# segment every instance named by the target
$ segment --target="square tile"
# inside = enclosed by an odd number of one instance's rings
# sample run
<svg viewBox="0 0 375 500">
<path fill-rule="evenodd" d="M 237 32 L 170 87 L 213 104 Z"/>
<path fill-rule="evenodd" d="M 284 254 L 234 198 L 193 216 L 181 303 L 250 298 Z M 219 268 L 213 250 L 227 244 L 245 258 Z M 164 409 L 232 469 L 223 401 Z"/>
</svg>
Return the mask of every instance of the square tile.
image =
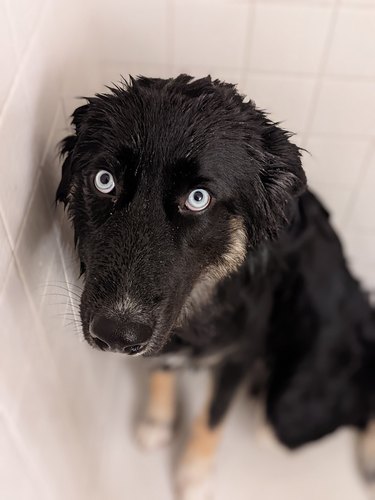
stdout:
<svg viewBox="0 0 375 500">
<path fill-rule="evenodd" d="M 34 185 L 36 174 L 39 167 L 35 153 L 34 146 L 35 131 L 28 107 L 28 97 L 24 87 L 24 82 L 22 78 L 17 80 L 17 85 L 5 110 L 0 125 L 0 134 L 1 138 L 0 149 L 0 163 L 1 167 L 7 175 L 3 175 L 3 180 L 0 186 L 0 197 L 2 205 L 3 215 L 10 233 L 11 243 L 14 247 L 19 231 Z"/>
<path fill-rule="evenodd" d="M 369 140 L 364 139 L 317 136 L 314 135 L 309 137 L 304 147 L 310 152 L 303 155 L 303 164 L 309 180 L 312 184 L 319 182 L 353 186 L 357 180 L 363 164 L 369 145 Z"/>
<path fill-rule="evenodd" d="M 332 79 L 326 79 L 322 84 L 320 93 L 315 110 L 311 126 L 311 133 L 328 133 L 351 135 L 357 135 L 371 136 L 375 134 L 375 123 L 374 119 L 375 99 L 374 83 L 361 81 L 341 81 Z"/>
<path fill-rule="evenodd" d="M 95 60 L 124 60 L 130 62 L 155 64 L 162 63 L 166 64 L 169 50 L 168 43 L 168 36 L 169 30 L 167 22 L 168 18 L 167 14 L 168 4 L 167 0 L 155 0 L 151 2 L 143 0 L 123 2 L 118 0 L 108 0 L 105 5 L 101 2 L 94 2 L 89 10 L 90 22 L 90 28 L 88 36 L 87 52 L 95 51 Z"/>
<path fill-rule="evenodd" d="M 375 9 L 361 9 L 340 7 L 339 13 L 333 36 L 332 44 L 330 50 L 325 73 L 330 74 L 357 76 L 375 76 L 375 38 L 374 34 L 375 18 Z"/>
<path fill-rule="evenodd" d="M 250 74 L 247 79 L 246 84 L 242 89 L 249 98 L 254 101 L 257 107 L 268 112 L 271 119 L 275 121 L 280 121 L 282 127 L 296 133 L 302 133 L 306 125 L 314 86 L 314 80 L 309 78 L 299 78 L 258 75 Z M 296 139 L 298 143 L 298 135 Z"/>
<path fill-rule="evenodd" d="M 175 7 L 174 50 L 173 64 L 178 65 L 185 65 L 193 67 L 212 68 L 242 69 L 244 62 L 246 35 L 249 19 L 249 6 L 244 4 L 229 4 L 217 1 L 214 8 L 211 3 L 194 0 L 176 0 Z"/>
<path fill-rule="evenodd" d="M 323 54 L 330 22 L 332 9 L 328 6 L 311 5 L 303 2 L 287 3 L 270 3 L 258 2 L 256 6 L 255 17 L 250 54 L 250 68 L 254 70 L 282 72 L 315 73 L 318 69 Z"/>
</svg>

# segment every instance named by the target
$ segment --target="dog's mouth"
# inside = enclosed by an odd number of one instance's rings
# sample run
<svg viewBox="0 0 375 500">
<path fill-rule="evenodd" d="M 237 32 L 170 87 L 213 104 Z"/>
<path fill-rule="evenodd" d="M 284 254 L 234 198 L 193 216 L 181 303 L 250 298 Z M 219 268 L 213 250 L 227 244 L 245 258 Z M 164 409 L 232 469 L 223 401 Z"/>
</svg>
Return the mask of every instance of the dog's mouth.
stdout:
<svg viewBox="0 0 375 500">
<path fill-rule="evenodd" d="M 131 356 L 137 356 L 141 355 L 147 351 L 147 347 L 148 343 L 143 343 L 145 344 L 138 344 L 128 347 L 124 349 L 124 353 L 125 353 Z"/>
<path fill-rule="evenodd" d="M 139 344 L 135 344 L 128 346 L 114 348 L 110 347 L 107 343 L 97 337 L 96 337 L 91 334 L 90 337 L 90 344 L 95 347 L 103 351 L 123 353 L 134 357 L 145 354 L 147 350 L 148 342 L 141 343 Z"/>
</svg>

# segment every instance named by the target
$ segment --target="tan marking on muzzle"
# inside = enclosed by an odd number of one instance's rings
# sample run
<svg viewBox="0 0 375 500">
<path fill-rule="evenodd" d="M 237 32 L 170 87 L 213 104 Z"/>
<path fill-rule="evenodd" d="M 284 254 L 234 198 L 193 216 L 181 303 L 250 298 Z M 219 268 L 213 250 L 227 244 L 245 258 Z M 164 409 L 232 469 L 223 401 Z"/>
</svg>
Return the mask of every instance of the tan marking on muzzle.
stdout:
<svg viewBox="0 0 375 500">
<path fill-rule="evenodd" d="M 245 260 L 247 251 L 247 235 L 242 217 L 233 217 L 230 222 L 231 228 L 231 233 L 230 242 L 227 251 L 223 254 L 218 262 L 208 267 L 198 279 L 184 305 L 178 318 L 176 326 L 180 326 L 191 314 L 199 310 L 208 303 L 212 296 L 216 286 L 225 278 L 236 271 Z"/>
</svg>

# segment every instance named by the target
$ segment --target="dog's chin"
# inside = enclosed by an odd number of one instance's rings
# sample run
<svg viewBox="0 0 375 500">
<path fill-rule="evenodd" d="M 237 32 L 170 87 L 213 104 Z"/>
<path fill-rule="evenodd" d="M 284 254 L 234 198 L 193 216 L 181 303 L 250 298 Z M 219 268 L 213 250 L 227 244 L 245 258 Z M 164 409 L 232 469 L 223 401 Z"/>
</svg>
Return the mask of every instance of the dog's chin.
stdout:
<svg viewBox="0 0 375 500">
<path fill-rule="evenodd" d="M 146 348 L 144 350 L 140 355 L 146 358 L 155 357 L 161 355 L 164 349 L 172 337 L 172 333 L 173 327 L 168 328 L 170 329 L 165 329 L 164 333 L 158 332 L 154 332 L 147 344 Z"/>
</svg>

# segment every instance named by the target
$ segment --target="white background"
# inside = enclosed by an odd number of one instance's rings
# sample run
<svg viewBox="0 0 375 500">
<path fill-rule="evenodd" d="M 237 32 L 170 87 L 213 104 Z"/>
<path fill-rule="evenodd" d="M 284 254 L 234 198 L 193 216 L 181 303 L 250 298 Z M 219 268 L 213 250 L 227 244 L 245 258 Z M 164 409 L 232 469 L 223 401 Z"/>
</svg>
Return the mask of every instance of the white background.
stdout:
<svg viewBox="0 0 375 500">
<path fill-rule="evenodd" d="M 334 223 L 342 235 L 350 265 L 368 290 L 375 290 L 375 0 L 107 0 L 0 0 L 0 341 L 0 498 L 8 500 L 171 499 L 171 467 L 177 454 L 174 448 L 147 456 L 138 450 L 133 438 L 133 425 L 142 387 L 142 371 L 137 363 L 95 352 L 79 341 L 75 322 L 77 309 L 76 268 L 69 233 L 60 229 L 64 219 L 60 208 L 57 212 L 52 204 L 59 173 L 55 144 L 67 132 L 68 116 L 79 103 L 75 97 L 104 90 L 104 85 L 128 75 L 172 76 L 184 71 L 200 77 L 208 74 L 231 82 L 296 134 L 294 141 L 311 152 L 303 158 L 311 186 L 322 196 L 332 213 Z M 248 404 L 240 399 L 229 420 L 219 458 L 217 488 L 217 499 L 362 500 L 366 497 L 356 471 L 352 450 L 353 435 L 347 430 L 293 455 L 271 443 L 266 446 L 258 440 Z M 190 375 L 186 381 L 186 398 L 195 407 L 200 396 L 192 393 L 203 375 Z"/>
</svg>

